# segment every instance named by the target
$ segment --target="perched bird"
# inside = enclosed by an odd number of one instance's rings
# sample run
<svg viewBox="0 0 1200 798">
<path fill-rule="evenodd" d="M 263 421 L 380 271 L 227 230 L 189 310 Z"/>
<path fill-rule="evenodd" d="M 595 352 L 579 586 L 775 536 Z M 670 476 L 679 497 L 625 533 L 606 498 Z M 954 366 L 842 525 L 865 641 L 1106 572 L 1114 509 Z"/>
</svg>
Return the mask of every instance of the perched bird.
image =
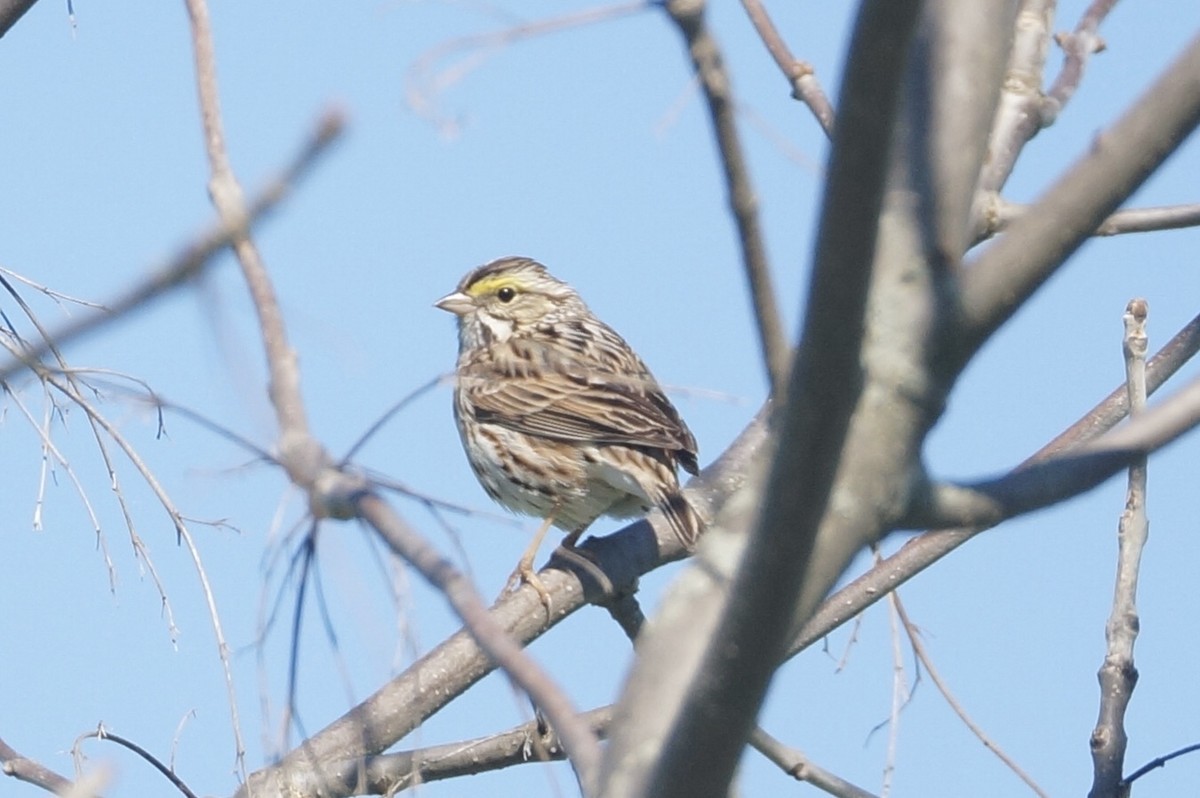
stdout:
<svg viewBox="0 0 1200 798">
<path fill-rule="evenodd" d="M 680 492 L 676 468 L 698 474 L 696 440 L 643 362 L 615 331 L 593 314 L 572 287 L 552 276 L 542 264 L 525 257 L 505 257 L 480 266 L 463 277 L 456 290 L 434 304 L 457 316 L 459 343 L 453 409 L 467 458 L 482 486 L 493 499 L 513 511 L 543 518 L 544 523 L 512 576 L 533 584 L 548 606 L 548 595 L 533 571 L 533 560 L 549 525 L 568 531 L 563 545 L 571 548 L 591 523 L 603 515 L 625 518 L 659 507 L 683 546 L 693 549 L 704 523 Z"/>
</svg>

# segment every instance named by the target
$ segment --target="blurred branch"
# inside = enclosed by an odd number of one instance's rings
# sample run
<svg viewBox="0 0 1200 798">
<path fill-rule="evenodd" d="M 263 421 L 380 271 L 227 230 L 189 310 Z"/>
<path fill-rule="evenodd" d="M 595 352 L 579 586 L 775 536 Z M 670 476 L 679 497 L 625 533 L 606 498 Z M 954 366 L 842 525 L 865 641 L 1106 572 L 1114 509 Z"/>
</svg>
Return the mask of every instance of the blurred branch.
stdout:
<svg viewBox="0 0 1200 798">
<path fill-rule="evenodd" d="M 257 315 L 269 373 L 268 391 L 279 428 L 279 459 L 293 483 L 308 491 L 315 483 L 321 470 L 329 464 L 329 457 L 310 434 L 300 386 L 300 376 L 296 354 L 289 344 L 279 304 L 262 258 L 248 230 L 243 229 L 232 239 L 232 247 L 239 263 Z M 211 175 L 208 186 L 211 201 L 224 222 L 231 227 L 238 227 L 246 212 L 242 189 L 231 167 L 225 142 L 216 74 L 215 52 L 206 0 L 185 0 L 190 22 L 198 94 L 206 149 Z M 242 755 L 239 739 L 239 760 Z M 319 517 L 321 508 L 315 508 Z"/>
<path fill-rule="evenodd" d="M 40 787 L 48 792 L 60 795 L 69 791 L 74 786 L 72 781 L 36 761 L 22 755 L 0 738 L 0 772 L 24 782 Z"/>
<path fill-rule="evenodd" d="M 1061 177 L 1005 235 L 991 244 L 963 274 L 961 308 L 964 329 L 954 358 L 963 363 L 1042 285 L 1115 209 L 1137 189 L 1187 137 L 1200 121 L 1200 36 L 1196 36 L 1182 54 L 1110 128 L 1097 137 L 1089 153 Z"/>
<path fill-rule="evenodd" d="M 798 613 L 803 613 L 807 592 L 828 575 L 811 558 L 851 428 L 850 419 L 863 393 L 864 318 L 876 265 L 878 231 L 910 39 L 919 15 L 920 3 L 881 0 L 862 4 L 855 27 L 846 68 L 802 336 L 783 405 L 773 412 L 771 438 L 780 443 L 766 479 L 757 479 L 716 521 L 695 563 L 675 585 L 660 611 L 663 620 L 639 640 L 639 658 L 623 691 L 604 764 L 605 796 L 692 796 L 724 794 Z M 838 507 L 856 502 L 845 496 Z M 835 554 L 830 570 L 839 570 Z"/>
<path fill-rule="evenodd" d="M 1013 0 L 987 3 L 972 13 L 963 13 L 961 3 L 950 0 L 928 0 L 912 58 L 914 77 L 906 123 L 901 129 L 907 138 L 904 161 L 920 205 L 914 225 L 922 234 L 921 252 L 942 277 L 935 289 L 941 292 L 939 304 L 951 304 L 959 289 L 957 275 L 963 256 L 973 240 L 972 220 L 981 170 L 986 167 L 988 138 L 1002 95 L 1006 63 L 1011 53 L 1016 4 Z"/>
<path fill-rule="evenodd" d="M 910 619 L 897 591 L 892 591 L 893 606 L 898 614 L 912 646 L 915 655 L 951 709 L 986 748 L 994 754 L 1040 798 L 1049 798 L 1048 794 L 971 718 L 943 680 L 925 646 L 919 631 Z"/>
<path fill-rule="evenodd" d="M 758 214 L 757 200 L 737 131 L 736 110 L 731 84 L 719 46 L 705 25 L 705 0 L 669 0 L 665 4 L 666 11 L 682 35 L 705 97 L 724 173 L 730 206 L 738 229 L 742 259 L 759 333 L 761 354 L 767 369 L 772 395 L 780 396 L 790 368 L 791 350 L 780 317 Z"/>
<path fill-rule="evenodd" d="M 1088 58 L 1103 49 L 1103 43 L 1096 33 L 1101 23 L 1115 4 L 1117 0 L 1094 0 L 1083 14 L 1073 33 L 1053 37 L 1064 51 L 1064 61 L 1059 73 L 1048 90 L 1042 93 L 1042 79 L 1056 4 L 1056 0 L 1023 0 L 1016 25 L 1016 32 L 1002 99 L 989 142 L 989 158 L 982 173 L 979 189 L 984 196 L 998 193 L 1006 183 L 1023 148 L 1040 130 L 1052 124 L 1070 100 L 1081 81 Z"/>
<path fill-rule="evenodd" d="M 1100 24 L 1116 4 L 1116 0 L 1094 0 L 1085 11 L 1073 32 L 1055 35 L 1055 40 L 1064 51 L 1064 60 L 1060 72 L 1046 93 L 1044 102 L 1041 107 L 1041 126 L 1045 127 L 1054 123 L 1061 111 L 1071 99 L 1082 80 L 1083 74 L 1090 56 L 1103 50 L 1105 45 L 1097 33 Z"/>
<path fill-rule="evenodd" d="M 940 484 L 934 486 L 927 504 L 908 521 L 915 526 L 993 525 L 1012 517 L 1052 505 L 1091 489 L 1124 468 L 1133 467 L 1146 456 L 1170 443 L 1200 424 L 1200 377 L 1160 405 L 1132 420 L 1129 424 L 1086 444 L 1037 463 L 1015 470 L 1000 478 L 963 486 Z"/>
<path fill-rule="evenodd" d="M 1125 717 L 1138 677 L 1134 662 L 1133 651 L 1139 627 L 1136 597 L 1141 558 L 1148 536 L 1146 509 L 1147 461 L 1144 456 L 1134 459 L 1129 468 L 1126 505 L 1120 517 L 1118 531 L 1118 556 L 1113 604 L 1105 630 L 1106 654 L 1098 675 L 1100 690 L 1099 716 L 1090 740 L 1093 762 L 1093 783 L 1088 798 L 1117 798 L 1128 794 L 1128 786 L 1122 779 L 1128 738 L 1124 726 Z M 1135 424 L 1145 410 L 1147 391 L 1145 368 L 1147 341 L 1145 326 L 1148 309 L 1145 299 L 1134 299 L 1128 304 L 1124 318 L 1125 331 L 1123 351 L 1125 359 L 1131 422 Z"/>
<path fill-rule="evenodd" d="M 798 781 L 809 783 L 825 792 L 838 798 L 876 798 L 873 794 L 817 766 L 801 752 L 787 746 L 760 728 L 755 728 L 750 737 L 750 744 L 769 760 Z"/>
<path fill-rule="evenodd" d="M 757 725 L 749 738 L 750 745 L 787 774 L 799 781 L 809 783 L 833 795 L 848 798 L 875 798 L 871 794 L 819 767 L 799 751 L 784 744 Z M 612 600 L 603 602 L 603 606 L 620 626 L 631 642 L 635 642 L 645 620 L 635 594 L 623 592 L 615 594 Z M 598 728 L 598 732 L 603 736 L 611 716 L 611 707 L 607 707 L 603 730 Z M 586 557 L 578 557 L 582 561 L 586 561 Z"/>
<path fill-rule="evenodd" d="M 1102 221 L 1092 234 L 1097 237 L 1175 229 L 1200 226 L 1200 203 L 1118 210 Z M 1009 202 L 995 195 L 984 209 L 982 227 L 979 232 L 980 236 L 987 237 L 1008 229 L 1018 220 L 1029 212 L 1030 206 Z"/>
<path fill-rule="evenodd" d="M 0 0 L 0 39 L 4 36 L 34 4 L 38 0 Z"/>
<path fill-rule="evenodd" d="M 405 94 L 409 109 L 438 126 L 444 134 L 458 133 L 458 121 L 437 109 L 437 95 L 454 85 L 496 53 L 518 41 L 626 16 L 653 8 L 656 4 L 648 0 L 634 0 L 631 2 L 594 8 L 529 22 L 520 22 L 496 31 L 457 37 L 445 41 L 423 52 L 415 58 L 405 73 Z M 435 72 L 435 66 L 457 52 L 465 54 L 460 62 Z"/>
<path fill-rule="evenodd" d="M 991 527 L 981 526 L 930 531 L 911 539 L 897 552 L 828 597 L 795 637 L 787 653 L 789 659 L 860 613 L 899 586 L 976 535 Z M 1127 415 L 1128 401 L 1127 389 L 1122 384 L 1067 429 L 1022 463 L 1018 469 L 1039 462 L 1098 437 L 1118 424 Z M 1147 391 L 1152 394 L 1200 350 L 1200 315 L 1181 329 L 1147 364 Z"/>
<path fill-rule="evenodd" d="M 997 194 L 1007 181 L 1024 146 L 1041 128 L 1042 80 L 1057 0 L 1021 0 L 1014 26 L 1014 35 L 1005 77 L 988 143 L 988 156 L 981 171 L 979 190 L 982 195 Z"/>
<path fill-rule="evenodd" d="M 770 54 L 791 86 L 793 98 L 802 102 L 808 107 L 828 137 L 832 140 L 835 112 L 816 78 L 813 67 L 808 62 L 796 59 L 781 36 L 760 0 L 741 0 L 749 18 Z"/>
<path fill-rule="evenodd" d="M 292 191 L 343 132 L 343 120 L 340 114 L 330 111 L 320 118 L 315 129 L 282 173 L 267 184 L 250 203 L 243 218 L 231 225 L 223 222 L 214 225 L 186 245 L 165 264 L 151 273 L 137 285 L 105 304 L 106 312 L 89 315 L 54 332 L 27 347 L 18 359 L 0 366 L 0 382 L 6 382 L 51 351 L 52 347 L 62 347 L 76 339 L 99 329 L 185 285 L 203 272 L 237 235 L 267 218 Z"/>
</svg>

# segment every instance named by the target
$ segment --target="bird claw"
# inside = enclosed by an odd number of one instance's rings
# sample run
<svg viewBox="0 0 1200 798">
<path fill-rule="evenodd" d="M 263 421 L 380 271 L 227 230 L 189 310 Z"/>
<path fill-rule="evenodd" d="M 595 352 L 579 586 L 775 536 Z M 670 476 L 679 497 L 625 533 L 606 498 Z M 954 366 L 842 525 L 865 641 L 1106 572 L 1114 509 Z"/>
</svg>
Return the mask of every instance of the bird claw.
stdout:
<svg viewBox="0 0 1200 798">
<path fill-rule="evenodd" d="M 528 584 L 538 593 L 541 603 L 545 607 L 548 619 L 551 614 L 551 597 L 549 591 L 537 574 L 531 563 L 522 560 L 508 579 L 502 595 L 518 591 L 523 584 Z"/>
</svg>

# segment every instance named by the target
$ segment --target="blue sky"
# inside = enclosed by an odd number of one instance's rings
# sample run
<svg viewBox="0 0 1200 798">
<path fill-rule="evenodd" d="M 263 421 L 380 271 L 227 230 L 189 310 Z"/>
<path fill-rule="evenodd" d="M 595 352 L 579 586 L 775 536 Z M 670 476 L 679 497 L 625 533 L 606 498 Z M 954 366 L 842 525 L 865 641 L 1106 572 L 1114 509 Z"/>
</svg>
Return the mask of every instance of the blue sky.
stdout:
<svg viewBox="0 0 1200 798">
<path fill-rule="evenodd" d="M 453 366 L 453 320 L 431 306 L 471 267 L 506 253 L 539 257 L 635 346 L 673 395 L 710 461 L 755 413 L 766 389 L 709 126 L 675 31 L 654 10 L 510 44 L 431 98 L 443 122 L 417 114 L 406 101 L 412 64 L 444 41 L 509 25 L 515 11 L 479 3 L 376 3 L 212 4 L 228 148 L 250 193 L 289 159 L 323 108 L 340 107 L 350 120 L 347 136 L 257 236 L 286 312 L 315 432 L 337 455 L 398 398 Z M 119 455 L 118 476 L 170 599 L 180 637 L 173 646 L 154 584 L 138 563 L 82 413 L 70 410 L 51 434 L 89 493 L 118 575 L 114 591 L 84 507 L 61 465 L 47 482 L 41 532 L 33 529 L 41 461 L 38 437 L 7 396 L 0 445 L 0 597 L 8 624 L 0 648 L 0 736 L 23 752 L 68 773 L 72 738 L 100 723 L 166 757 L 182 720 L 175 758 L 180 775 L 201 794 L 233 793 L 233 746 L 225 690 L 195 570 L 158 504 Z M 70 295 L 103 302 L 175 251 L 212 220 L 183 3 L 78 4 L 74 31 L 61 4 L 42 0 L 0 43 L 0 266 Z M 1086 497 L 983 534 L 901 592 L 943 675 L 978 722 L 1052 794 L 1080 793 L 1090 782 L 1089 751 L 1123 487 L 1118 478 Z M 928 446 L 927 462 L 937 476 L 971 478 L 1010 468 L 1076 418 L 1121 380 L 1121 311 L 1133 295 L 1149 299 L 1152 350 L 1196 313 L 1198 230 L 1094 240 L 1006 327 L 967 370 Z M 286 621 L 270 630 L 260 665 L 254 647 L 262 604 L 282 588 L 269 563 L 288 554 L 302 506 L 281 475 L 188 420 L 169 415 L 161 438 L 153 412 L 110 389 L 102 409 L 132 441 L 190 520 L 229 636 L 250 770 L 276 750 L 289 644 Z M 227 255 L 204 282 L 67 349 L 71 364 L 121 371 L 268 448 L 273 435 L 254 320 L 232 261 Z M 316 731 L 455 628 L 442 599 L 386 560 L 356 525 L 327 525 L 320 534 L 321 575 L 339 637 L 341 666 L 310 610 L 302 637 L 298 708 L 307 730 Z M 1151 461 L 1151 538 L 1142 573 L 1139 683 L 1129 717 L 1131 767 L 1200 738 L 1194 573 L 1199 558 L 1193 436 Z M 813 120 L 794 100 L 735 3 L 711 11 L 744 110 L 742 127 L 788 329 L 799 323 L 826 146 Z M 870 730 L 889 715 L 892 666 L 887 614 L 880 606 L 867 612 L 842 672 L 834 671 L 850 636 L 845 629 L 781 669 L 762 720 L 766 729 L 836 773 L 878 791 L 887 741 Z M 483 511 L 472 518 L 451 517 L 457 544 L 417 504 L 399 507 L 449 553 L 460 544 L 485 596 L 498 592 L 536 523 L 500 521 L 461 456 L 446 386 L 418 400 L 371 441 L 359 460 L 427 494 Z M 1082 151 L 1200 27 L 1200 9 L 1181 2 L 1119 6 L 1102 28 L 1107 43 L 1063 117 L 1030 145 L 1005 196 L 1027 202 Z M 925 678 L 901 718 L 896 794 L 1009 796 L 1023 788 L 958 722 Z M 629 660 L 628 644 L 604 612 L 584 610 L 531 649 L 585 709 L 612 701 Z M 809 61 L 835 97 L 850 7 L 778 4 L 771 11 L 796 55 Z M 402 745 L 441 743 L 505 729 L 527 716 L 503 679 L 489 678 Z M 530 767 L 423 788 L 425 796 L 549 794 L 549 778 L 571 794 L 568 769 Z M 1134 205 L 1195 202 L 1200 143 L 1192 141 L 1135 198 Z M 89 742 L 89 763 L 115 769 L 108 796 L 162 794 L 165 784 L 122 750 Z M 1149 777 L 1146 790 L 1175 795 L 1194 784 L 1200 765 L 1186 758 Z M 743 770 L 746 795 L 775 794 L 791 782 L 752 753 Z M 80 314 L 21 290 L 51 330 Z M 11 386 L 36 418 L 47 405 L 36 382 Z M 519 12 L 534 20 L 588 4 L 526 3 Z M 648 612 L 679 565 L 643 580 Z M 1057 30 L 1074 25 L 1083 3 L 1063 3 Z M 8 779 L 0 796 L 39 794 Z"/>
</svg>

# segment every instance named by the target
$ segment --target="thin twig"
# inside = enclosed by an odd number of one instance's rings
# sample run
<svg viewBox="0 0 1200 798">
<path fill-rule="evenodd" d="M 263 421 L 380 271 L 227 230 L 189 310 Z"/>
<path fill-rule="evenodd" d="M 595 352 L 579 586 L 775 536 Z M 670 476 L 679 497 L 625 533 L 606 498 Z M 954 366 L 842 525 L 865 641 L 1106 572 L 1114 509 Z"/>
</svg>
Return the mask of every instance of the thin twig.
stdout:
<svg viewBox="0 0 1200 798">
<path fill-rule="evenodd" d="M 742 0 L 742 5 L 769 53 L 775 61 L 792 88 L 792 96 L 806 105 L 810 110 L 828 138 L 832 139 L 835 114 L 830 102 L 816 79 L 813 67 L 808 62 L 796 59 L 781 36 L 760 0 Z"/>
<path fill-rule="evenodd" d="M 406 99 L 411 110 L 435 124 L 444 135 L 454 135 L 459 131 L 460 121 L 437 109 L 437 95 L 454 85 L 492 56 L 518 41 L 623 17 L 652 8 L 655 4 L 646 0 L 636 0 L 626 3 L 592 8 L 539 20 L 511 24 L 500 30 L 458 37 L 442 42 L 417 56 L 407 70 L 404 78 Z M 449 57 L 460 53 L 464 54 L 460 62 L 440 70 L 434 69 Z"/>
<path fill-rule="evenodd" d="M 187 798 L 199 798 L 173 770 L 144 748 L 133 741 L 111 732 L 101 725 L 93 732 L 87 733 L 76 740 L 76 748 L 83 739 L 94 738 L 100 741 L 108 740 L 131 751 L 148 763 L 164 776 L 173 786 Z"/>
<path fill-rule="evenodd" d="M 1137 208 L 1116 211 L 1101 222 L 1094 232 L 1093 236 L 1109 236 L 1177 229 L 1200 226 L 1200 203 Z M 986 237 L 1005 230 L 1029 211 L 1029 206 L 1011 202 L 997 197 L 984 209 L 985 227 L 981 234 Z"/>
<path fill-rule="evenodd" d="M 991 751 L 1041 798 L 1048 798 L 1047 794 L 967 713 L 965 709 L 952 693 L 936 668 L 925 646 L 919 631 L 910 620 L 897 591 L 893 591 L 893 605 L 901 620 L 915 654 L 936 687 L 953 711 L 984 746 Z"/>
<path fill-rule="evenodd" d="M 1124 720 L 1138 677 L 1133 655 L 1139 624 L 1136 602 L 1137 585 L 1141 558 L 1147 539 L 1146 494 L 1147 464 L 1144 456 L 1135 460 L 1129 467 L 1126 506 L 1120 517 L 1118 532 L 1118 555 L 1113 603 L 1105 631 L 1106 654 L 1098 675 L 1100 686 L 1099 716 L 1090 740 L 1093 762 L 1093 783 L 1088 798 L 1114 798 L 1128 793 L 1122 779 L 1127 742 Z M 1133 299 L 1128 305 L 1123 318 L 1125 331 L 1123 344 L 1131 419 L 1136 419 L 1144 412 L 1147 392 L 1145 369 L 1147 342 L 1145 325 L 1148 309 L 1145 299 Z"/>
<path fill-rule="evenodd" d="M 1171 760 L 1193 752 L 1200 751 L 1200 743 L 1196 743 L 1179 749 L 1161 757 L 1157 757 L 1136 770 L 1136 771 L 1122 781 L 1122 786 L 1126 787 L 1152 770 L 1165 766 Z"/>
<path fill-rule="evenodd" d="M 84 413 L 106 470 L 111 491 L 115 496 L 136 556 L 145 564 L 158 590 L 168 625 L 168 630 L 173 644 L 177 642 L 178 632 L 171 606 L 156 569 L 138 532 L 120 480 L 119 474 L 112 461 L 105 439 L 91 412 Z M 58 364 L 59 374 L 74 390 L 76 398 L 72 401 L 86 401 L 82 396 L 82 372 L 69 367 L 61 350 L 26 301 L 5 278 L 0 277 L 0 282 L 15 300 Z M 30 360 L 29 365 L 45 383 L 58 385 L 55 381 L 49 379 L 40 362 Z M 115 576 L 111 561 L 107 555 L 107 543 L 101 543 L 109 566 L 110 588 L 115 590 Z M 97 521 L 95 527 L 98 538 L 103 542 L 103 534 Z M 49 428 L 47 424 L 46 434 L 48 438 Z"/>
<path fill-rule="evenodd" d="M 813 763 L 807 756 L 798 750 L 785 745 L 759 727 L 754 730 L 750 737 L 750 745 L 789 775 L 800 781 L 808 783 L 838 798 L 876 798 L 873 794 L 827 771 Z"/>
<path fill-rule="evenodd" d="M 893 591 L 888 597 L 889 637 L 891 641 L 892 657 L 891 700 L 887 724 L 888 730 L 885 762 L 880 793 L 881 798 L 888 798 L 891 794 L 896 765 L 900 733 L 900 720 L 904 709 L 912 697 L 912 692 L 908 688 L 905 676 L 905 662 L 900 642 L 902 625 L 899 612 L 899 591 Z M 873 557 L 877 563 L 882 557 L 876 545 Z"/>
<path fill-rule="evenodd" d="M 1042 109 L 1042 127 L 1052 124 L 1073 96 L 1081 81 L 1090 56 L 1103 50 L 1105 46 L 1103 41 L 1097 34 L 1098 28 L 1118 0 L 1094 0 L 1085 11 L 1073 33 L 1055 35 L 1055 39 L 1064 52 L 1064 61 L 1060 72 L 1046 93 Z"/>
<path fill-rule="evenodd" d="M 103 304 L 108 312 L 92 314 L 49 334 L 47 339 L 31 345 L 11 362 L 0 365 L 0 382 L 5 382 L 50 351 L 50 340 L 61 349 L 72 341 L 107 325 L 188 284 L 205 270 L 242 230 L 261 222 L 287 198 L 300 180 L 309 173 L 318 160 L 340 136 L 344 123 L 340 114 L 330 112 L 321 117 L 312 135 L 305 141 L 296 157 L 279 176 L 269 182 L 251 202 L 244 217 L 232 225 L 220 222 L 210 227 L 186 245 L 165 264 L 148 275 L 131 289 Z"/>
<path fill-rule="evenodd" d="M 228 645 L 210 581 L 198 549 L 181 513 L 175 506 L 169 495 L 132 445 L 118 429 L 77 393 L 75 387 L 49 375 L 48 381 L 85 411 L 122 451 L 150 489 L 171 520 L 179 541 L 186 547 L 196 571 L 216 640 L 218 656 L 222 666 L 237 751 L 237 761 L 242 764 L 244 751 Z M 159 583 L 159 589 L 165 600 L 165 591 Z M 138 538 L 134 545 L 144 545 Z M 157 585 L 158 576 L 152 572 Z M 148 560 L 143 551 L 143 562 Z"/>
<path fill-rule="evenodd" d="M 669 0 L 664 7 L 682 35 L 706 100 L 724 172 L 730 206 L 738 229 L 743 267 L 746 275 L 759 334 L 761 351 L 774 396 L 782 395 L 791 364 L 791 349 L 780 318 L 758 214 L 757 200 L 737 132 L 735 100 L 719 46 L 705 25 L 703 0 Z"/>
</svg>

